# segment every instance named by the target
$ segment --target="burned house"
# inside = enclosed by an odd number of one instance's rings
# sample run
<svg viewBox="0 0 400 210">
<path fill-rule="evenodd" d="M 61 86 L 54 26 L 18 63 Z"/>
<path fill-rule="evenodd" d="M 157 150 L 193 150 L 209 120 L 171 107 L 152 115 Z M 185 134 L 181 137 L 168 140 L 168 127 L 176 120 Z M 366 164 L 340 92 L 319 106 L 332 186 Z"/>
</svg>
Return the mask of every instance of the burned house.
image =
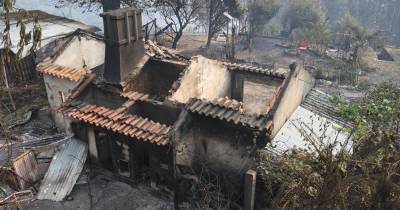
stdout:
<svg viewBox="0 0 400 210">
<path fill-rule="evenodd" d="M 86 76 L 76 72 L 76 67 L 55 66 L 54 62 L 42 66 L 39 71 L 51 75 L 62 74 L 61 78 L 80 76 L 80 80 L 70 93 L 55 110 L 70 122 L 71 129 L 77 138 L 88 143 L 90 161 L 96 163 L 123 176 L 143 180 L 149 180 L 172 187 L 174 182 L 186 179 L 184 174 L 199 175 L 203 167 L 224 179 L 223 187 L 225 192 L 236 192 L 237 196 L 243 196 L 243 176 L 250 169 L 255 169 L 254 154 L 256 150 L 265 146 L 283 125 L 304 98 L 313 85 L 313 80 L 310 74 L 302 68 L 293 64 L 288 72 L 282 72 L 241 64 L 235 64 L 217 61 L 198 56 L 187 59 L 149 41 L 144 42 L 141 24 L 141 11 L 129 7 L 102 14 L 105 31 L 105 63 L 88 74 L 97 76 Z M 49 84 L 49 89 L 56 85 Z"/>
<path fill-rule="evenodd" d="M 79 29 L 79 30 L 73 32 L 51 42 L 38 53 L 39 71 L 43 76 L 50 107 L 54 109 L 58 107 L 65 102 L 67 98 L 71 95 L 74 89 L 87 79 L 94 77 L 93 71 L 101 67 L 104 63 L 104 57 L 105 45 L 102 37 L 99 36 L 90 32 Z M 52 112 L 52 116 L 55 123 L 58 127 L 67 132 L 71 132 L 69 126 L 69 121 L 63 117 L 61 113 Z"/>
</svg>

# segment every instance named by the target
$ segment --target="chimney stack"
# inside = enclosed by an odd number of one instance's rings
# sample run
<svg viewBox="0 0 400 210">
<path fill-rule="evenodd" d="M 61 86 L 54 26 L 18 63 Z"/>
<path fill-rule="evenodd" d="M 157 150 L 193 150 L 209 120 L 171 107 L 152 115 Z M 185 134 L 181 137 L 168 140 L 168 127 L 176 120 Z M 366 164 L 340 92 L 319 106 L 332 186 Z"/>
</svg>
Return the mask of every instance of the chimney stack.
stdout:
<svg viewBox="0 0 400 210">
<path fill-rule="evenodd" d="M 104 36 L 106 45 L 104 75 L 106 82 L 117 85 L 122 85 L 134 75 L 136 71 L 140 69 L 148 59 L 145 53 L 144 43 L 142 29 L 142 17 L 141 15 L 142 11 L 134 8 L 123 8 L 121 9 L 114 10 L 101 14 L 104 24 Z"/>
</svg>

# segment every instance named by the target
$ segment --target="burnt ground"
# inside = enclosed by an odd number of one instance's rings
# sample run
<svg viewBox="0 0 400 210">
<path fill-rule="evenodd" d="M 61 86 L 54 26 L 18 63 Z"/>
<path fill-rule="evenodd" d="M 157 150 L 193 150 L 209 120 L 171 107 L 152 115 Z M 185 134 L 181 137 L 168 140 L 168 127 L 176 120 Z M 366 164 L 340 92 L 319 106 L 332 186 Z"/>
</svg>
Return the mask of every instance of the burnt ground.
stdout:
<svg viewBox="0 0 400 210">
<path fill-rule="evenodd" d="M 300 64 L 312 65 L 318 67 L 328 80 L 338 74 L 338 70 L 334 69 L 338 62 L 334 59 L 310 54 L 306 54 L 298 56 L 285 53 L 284 45 L 289 45 L 288 41 L 278 38 L 258 37 L 254 40 L 252 52 L 244 48 L 244 43 L 238 42 L 236 50 L 236 58 L 248 62 L 255 62 L 263 64 L 274 64 L 278 68 L 286 68 L 294 61 Z M 350 99 L 359 100 L 370 87 L 375 86 L 386 81 L 391 81 L 396 83 L 400 83 L 400 67 L 399 62 L 393 62 L 381 61 L 377 59 L 377 54 L 371 49 L 364 49 L 362 52 L 362 61 L 368 67 L 368 71 L 363 71 L 359 78 L 361 85 L 354 87 L 347 81 L 340 81 L 340 85 L 336 82 L 330 82 L 325 80 L 321 80 L 317 82 L 316 86 L 325 92 L 336 95 L 342 95 Z M 213 40 L 210 48 L 205 48 L 206 38 L 206 34 L 195 34 L 185 33 L 178 46 L 178 52 L 186 56 L 202 55 L 209 58 L 221 60 L 225 58 L 225 44 L 222 40 L 218 41 Z M 165 46 L 170 46 L 169 42 L 164 42 Z"/>
<path fill-rule="evenodd" d="M 24 204 L 24 209 L 39 210 L 80 210 L 78 209 L 85 210 L 131 210 L 135 209 L 142 210 L 165 210 L 174 209 L 173 199 L 164 197 L 156 190 L 146 186 L 141 185 L 135 186 L 131 186 L 123 182 L 118 181 L 114 178 L 97 172 L 97 176 L 91 178 L 90 183 L 87 182 L 87 178 L 81 177 L 78 181 L 78 183 L 83 181 L 83 184 L 76 184 L 71 194 L 65 201 L 57 202 L 46 200 L 35 200 L 28 203 Z"/>
<path fill-rule="evenodd" d="M 126 209 L 161 210 L 174 209 L 173 201 L 170 197 L 166 197 L 165 194 L 160 192 L 161 190 L 142 185 L 129 185 L 110 175 L 110 172 L 103 171 L 95 172 L 96 176 L 92 175 L 90 181 L 88 181 L 88 169 L 74 187 L 70 197 L 64 201 L 60 202 L 56 202 L 45 200 L 36 200 L 22 203 L 23 209 L 44 210 L 71 210 L 78 209 L 87 210 L 92 209 L 103 210 L 122 210 Z M 28 111 L 32 111 L 32 116 L 27 123 L 15 127 L 10 129 L 5 133 L 3 129 L 0 129 L 0 166 L 9 166 L 11 161 L 24 151 L 20 146 L 25 138 L 22 138 L 28 134 L 29 138 L 50 136 L 59 134 L 52 121 L 51 118 L 46 92 L 42 77 L 27 85 L 15 87 L 11 88 L 11 94 L 16 106 L 18 113 L 23 114 Z M 8 95 L 8 91 L 0 88 L 0 116 L 3 122 L 12 110 L 12 106 Z M 38 189 L 41 183 L 37 183 L 36 188 Z"/>
</svg>

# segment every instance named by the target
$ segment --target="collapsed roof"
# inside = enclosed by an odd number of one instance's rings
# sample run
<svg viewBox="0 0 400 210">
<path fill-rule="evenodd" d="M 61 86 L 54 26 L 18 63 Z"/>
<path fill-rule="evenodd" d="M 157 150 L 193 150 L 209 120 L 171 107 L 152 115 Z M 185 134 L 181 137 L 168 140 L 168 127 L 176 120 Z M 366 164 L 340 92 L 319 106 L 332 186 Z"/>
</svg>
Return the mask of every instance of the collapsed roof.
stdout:
<svg viewBox="0 0 400 210">
<path fill-rule="evenodd" d="M 97 45 L 99 50 L 104 49 L 106 53 L 104 63 L 92 70 L 96 76 L 96 82 L 91 81 L 88 76 L 83 77 L 83 72 L 91 70 L 86 65 L 78 69 L 73 67 L 62 67 L 52 64 L 39 67 L 40 72 L 57 78 L 75 80 L 82 78 L 88 82 L 80 82 L 68 100 L 57 110 L 67 117 L 140 140 L 166 146 L 169 142 L 168 133 L 176 122 L 182 110 L 186 110 L 193 114 L 209 117 L 251 130 L 256 130 L 268 133 L 272 127 L 272 115 L 271 110 L 275 107 L 282 88 L 287 81 L 287 75 L 270 69 L 260 68 L 245 64 L 236 64 L 212 60 L 198 55 L 189 59 L 150 41 L 144 42 L 142 33 L 138 30 L 136 25 L 129 31 L 117 29 L 125 24 L 133 23 L 140 25 L 140 11 L 124 9 L 119 12 L 127 12 L 128 22 L 117 12 L 102 14 L 105 21 L 105 39 L 95 39 L 105 44 L 105 49 L 101 45 Z M 108 27 L 118 27 L 113 31 L 107 30 Z M 59 57 L 61 52 L 57 52 L 55 57 Z"/>
</svg>

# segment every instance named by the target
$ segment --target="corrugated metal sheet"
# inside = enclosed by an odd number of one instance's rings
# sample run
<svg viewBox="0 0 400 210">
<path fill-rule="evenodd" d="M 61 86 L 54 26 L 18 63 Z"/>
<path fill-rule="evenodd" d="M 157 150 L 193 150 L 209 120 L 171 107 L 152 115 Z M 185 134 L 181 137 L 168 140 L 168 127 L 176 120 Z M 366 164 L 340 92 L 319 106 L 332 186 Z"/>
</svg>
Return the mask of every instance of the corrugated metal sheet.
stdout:
<svg viewBox="0 0 400 210">
<path fill-rule="evenodd" d="M 272 122 L 267 115 L 252 115 L 244 113 L 235 105 L 233 109 L 222 105 L 211 102 L 206 101 L 199 99 L 193 98 L 189 100 L 186 106 L 186 109 L 193 113 L 195 113 L 206 116 L 233 123 L 237 125 L 241 125 L 247 127 L 254 128 L 262 131 L 266 130 L 270 130 L 272 127 Z"/>
<path fill-rule="evenodd" d="M 314 88 L 309 93 L 301 105 L 304 108 L 309 110 L 310 111 L 320 115 L 336 123 L 346 127 L 352 127 L 351 123 L 347 122 L 343 119 L 340 116 L 337 111 L 337 109 L 335 105 L 331 102 L 331 96 L 321 91 Z"/>
<path fill-rule="evenodd" d="M 319 139 L 323 137 L 322 143 L 326 144 L 331 143 L 335 141 L 335 139 L 342 144 L 345 143 L 348 138 L 348 133 L 344 133 L 339 131 L 340 126 L 330 119 L 311 111 L 299 106 L 291 116 L 275 137 L 272 141 L 273 146 L 274 146 L 273 150 L 281 152 L 288 149 L 297 148 L 308 150 L 310 149 L 310 142 L 306 141 L 305 137 L 309 136 L 313 136 L 314 139 Z"/>
<path fill-rule="evenodd" d="M 13 166 L 16 174 L 17 174 L 21 189 L 26 189 L 30 187 L 40 179 L 40 175 L 37 161 L 35 155 L 33 151 L 28 151 L 16 158 L 13 162 Z"/>
<path fill-rule="evenodd" d="M 38 71 L 44 74 L 50 75 L 61 79 L 65 79 L 77 82 L 86 76 L 92 73 L 90 71 L 83 69 L 72 68 L 63 66 L 61 66 L 54 64 L 46 64 L 48 65 L 38 67 Z"/>
<path fill-rule="evenodd" d="M 285 79 L 287 75 L 284 73 L 279 72 L 272 70 L 258 67 L 249 65 L 247 64 L 227 63 L 224 63 L 225 65 L 226 67 L 227 65 L 228 70 L 235 71 L 240 71 L 256 73 L 260 74 L 267 75 L 283 79 Z"/>
<path fill-rule="evenodd" d="M 148 119 L 126 113 L 125 114 L 125 109 L 120 109 L 116 110 L 100 106 L 93 105 L 85 103 L 75 103 L 75 105 L 69 105 L 58 110 L 64 114 L 64 115 L 78 120 L 122 134 L 128 136 L 159 145 L 167 145 L 169 142 L 168 132 L 170 131 L 170 127 L 153 121 Z"/>
<path fill-rule="evenodd" d="M 47 172 L 44 177 L 37 196 L 38 199 L 43 199 L 57 201 L 62 201 L 66 196 L 70 194 L 82 170 L 87 157 L 88 149 L 87 144 L 77 139 L 73 138 L 64 145 L 63 145 L 59 152 L 54 156 Z"/>
</svg>

